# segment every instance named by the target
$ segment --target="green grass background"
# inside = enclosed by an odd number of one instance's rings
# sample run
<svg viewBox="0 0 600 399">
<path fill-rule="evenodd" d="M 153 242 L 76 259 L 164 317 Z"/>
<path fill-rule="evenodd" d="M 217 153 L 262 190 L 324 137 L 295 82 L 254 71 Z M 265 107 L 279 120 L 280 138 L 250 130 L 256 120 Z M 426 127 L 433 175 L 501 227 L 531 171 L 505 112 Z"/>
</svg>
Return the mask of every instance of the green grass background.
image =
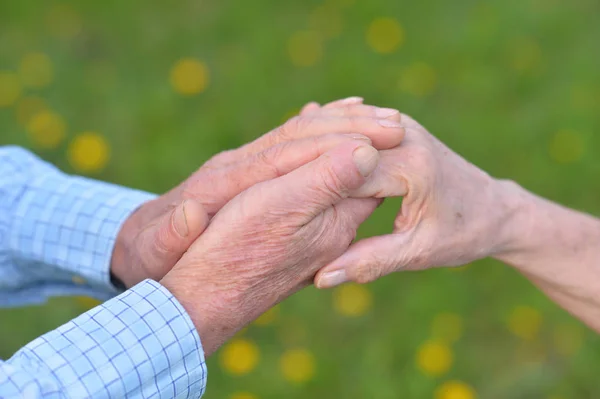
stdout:
<svg viewBox="0 0 600 399">
<path fill-rule="evenodd" d="M 538 194 L 591 213 L 600 214 L 600 3 L 594 0 L 416 1 L 367 0 L 241 1 L 67 1 L 63 3 L 81 22 L 81 32 L 73 38 L 59 38 L 49 14 L 57 4 L 51 1 L 7 0 L 0 2 L 0 70 L 16 70 L 23 55 L 33 51 L 46 53 L 54 65 L 53 83 L 40 90 L 25 90 L 43 98 L 68 124 L 66 140 L 53 150 L 38 149 L 15 118 L 14 107 L 0 108 L 0 144 L 24 145 L 68 172 L 77 173 L 65 156 L 69 141 L 80 132 L 91 130 L 102 134 L 110 145 L 111 157 L 107 167 L 92 177 L 159 193 L 177 184 L 216 152 L 241 145 L 280 124 L 285 115 L 311 100 L 323 102 L 350 95 L 363 95 L 368 103 L 397 108 L 415 117 L 452 148 L 495 176 L 514 179 Z M 260 398 L 431 398 L 439 385 L 450 378 L 470 383 L 480 398 L 599 398 L 600 340 L 548 300 L 516 272 L 496 262 L 484 260 L 460 272 L 445 270 L 396 274 L 369 285 L 374 305 L 362 317 L 350 318 L 337 314 L 332 307 L 332 293 L 308 289 L 282 304 L 280 316 L 266 327 L 251 326 L 244 334 L 259 345 L 260 359 L 257 367 L 245 376 L 231 376 L 221 368 L 217 355 L 209 360 L 208 398 L 227 398 L 235 391 L 248 391 Z M 44 306 L 0 311 L 0 357 L 6 358 L 30 340 L 86 310 L 83 304 L 70 298 L 60 298 Z M 446 374 L 434 377 L 423 374 L 415 365 L 415 353 L 430 336 L 431 319 L 441 312 L 457 312 L 464 321 L 464 333 L 452 347 L 455 362 Z M 182 57 L 193 57 L 207 63 L 211 82 L 203 93 L 187 98 L 171 89 L 168 73 Z M 378 54 L 364 39 L 370 23 L 378 17 L 394 17 L 405 30 L 404 43 L 392 54 Z M 290 347 L 304 347 L 316 355 L 315 377 L 300 385 L 285 381 L 279 368 L 279 355 Z M 323 36 L 323 53 L 314 66 L 298 67 L 291 62 L 287 45 L 292 34 L 309 29 Z M 534 340 L 524 341 L 509 332 L 506 321 L 513 309 L 520 305 L 535 307 L 542 315 L 540 331 Z M 557 352 L 553 336 L 556 327 L 565 324 L 583 329 L 583 347 L 567 357 Z M 380 208 L 360 231 L 362 237 L 390 231 L 398 200 Z M 414 63 L 425 63 L 434 70 L 436 85 L 424 96 L 399 84 L 400 80 L 419 83 L 422 77 L 409 75 Z M 549 149 L 557 131 L 569 130 L 576 143 L 572 162 L 558 162 Z M 330 38 L 309 22 L 316 9 L 325 5 L 341 24 L 340 35 Z M 290 324 L 307 332 L 288 339 L 281 338 Z"/>
</svg>

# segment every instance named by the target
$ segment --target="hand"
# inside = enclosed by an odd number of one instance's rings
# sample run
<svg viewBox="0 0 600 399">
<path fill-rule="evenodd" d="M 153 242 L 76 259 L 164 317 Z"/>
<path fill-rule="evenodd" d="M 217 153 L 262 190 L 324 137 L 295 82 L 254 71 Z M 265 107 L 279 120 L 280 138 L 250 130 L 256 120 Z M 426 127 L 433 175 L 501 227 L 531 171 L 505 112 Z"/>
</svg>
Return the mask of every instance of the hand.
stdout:
<svg viewBox="0 0 600 399">
<path fill-rule="evenodd" d="M 161 282 L 178 299 L 192 319 L 202 340 L 204 350 L 207 356 L 238 330 L 275 304 L 311 282 L 317 270 L 344 252 L 355 237 L 357 227 L 373 212 L 381 201 L 376 199 L 347 199 L 349 193 L 361 186 L 376 167 L 379 157 L 378 151 L 361 140 L 342 143 L 313 161 L 283 176 L 253 186 L 236 197 L 219 211 L 207 229 Z"/>
<path fill-rule="evenodd" d="M 170 270 L 197 237 L 204 231 L 212 216 L 237 194 L 257 183 L 283 175 L 312 160 L 342 142 L 358 138 L 370 140 L 376 148 L 393 148 L 403 139 L 403 129 L 396 121 L 400 115 L 398 111 L 363 105 L 361 98 L 354 97 L 330 103 L 322 108 L 314 102 L 305 106 L 300 115 L 254 141 L 235 150 L 223 152 L 212 158 L 182 184 L 156 199 L 145 204 L 126 221 L 119 234 L 113 254 L 111 271 L 129 287 L 147 278 L 159 280 Z"/>
<path fill-rule="evenodd" d="M 392 234 L 364 239 L 352 245 L 347 252 L 320 271 L 314 282 L 318 288 L 327 288 L 349 281 L 366 283 L 395 271 L 424 269 L 436 266 L 452 266 L 461 265 L 506 249 L 509 241 L 506 229 L 515 209 L 510 187 L 504 182 L 496 180 L 449 149 L 408 116 L 402 115 L 401 119 L 406 131 L 405 138 L 399 147 L 381 152 L 380 164 L 369 181 L 351 196 L 356 197 L 377 197 L 404 196 L 402 207 L 396 218 Z"/>
</svg>

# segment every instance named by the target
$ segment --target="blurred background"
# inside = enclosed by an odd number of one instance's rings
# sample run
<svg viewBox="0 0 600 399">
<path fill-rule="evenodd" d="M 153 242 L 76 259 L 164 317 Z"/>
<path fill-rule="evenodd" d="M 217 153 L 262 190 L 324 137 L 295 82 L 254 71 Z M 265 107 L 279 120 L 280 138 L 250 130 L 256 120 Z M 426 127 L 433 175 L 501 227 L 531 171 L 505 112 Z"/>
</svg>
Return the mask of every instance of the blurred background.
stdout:
<svg viewBox="0 0 600 399">
<path fill-rule="evenodd" d="M 413 1 L 369 0 L 237 1 L 52 1 L 0 1 L 0 144 L 23 145 L 66 171 L 160 193 L 179 183 L 213 154 L 256 138 L 295 114 L 309 100 L 324 102 L 351 95 L 363 95 L 368 103 L 397 108 L 415 117 L 449 146 L 495 176 L 514 179 L 536 193 L 593 214 L 600 214 L 600 4 L 597 0 Z M 462 268 L 397 274 L 366 286 L 348 285 L 328 292 L 310 288 L 268 312 L 209 359 L 208 398 L 239 399 L 286 398 L 433 398 L 437 399 L 518 398 L 566 399 L 599 397 L 600 342 L 597 336 L 552 303 L 512 269 L 488 259 Z M 90 298 L 57 298 L 44 306 L 0 311 L 0 358 L 7 358 L 28 341 L 96 305 Z M 400 200 L 388 200 L 359 232 L 362 237 L 389 232 Z"/>
</svg>

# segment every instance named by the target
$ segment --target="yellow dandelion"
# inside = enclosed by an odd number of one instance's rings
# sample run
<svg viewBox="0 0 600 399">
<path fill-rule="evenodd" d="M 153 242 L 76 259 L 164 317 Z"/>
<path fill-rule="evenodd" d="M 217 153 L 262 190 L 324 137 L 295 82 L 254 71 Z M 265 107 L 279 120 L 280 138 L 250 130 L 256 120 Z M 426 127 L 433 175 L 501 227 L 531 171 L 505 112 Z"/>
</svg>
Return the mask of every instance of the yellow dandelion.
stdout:
<svg viewBox="0 0 600 399">
<path fill-rule="evenodd" d="M 172 68 L 170 74 L 170 82 L 174 90 L 178 93 L 182 95 L 190 96 L 198 94 L 205 90 L 209 81 L 209 70 L 205 63 L 193 58 L 183 58 L 176 62 L 176 63 Z"/>
<path fill-rule="evenodd" d="M 555 133 L 550 142 L 549 147 L 549 152 L 550 156 L 556 163 L 567 164 L 579 161 L 583 156 L 585 148 L 584 140 L 582 134 L 576 131 L 570 130 L 561 130 Z"/>
<path fill-rule="evenodd" d="M 286 380 L 295 383 L 302 383 L 311 379 L 315 372 L 315 359 L 312 353 L 305 349 L 293 349 L 285 352 L 280 359 L 280 367 L 283 375 Z"/>
<path fill-rule="evenodd" d="M 529 306 L 517 306 L 512 311 L 508 319 L 508 329 L 516 336 L 525 340 L 532 340 L 537 337 L 542 321 L 542 316 L 538 310 Z"/>
<path fill-rule="evenodd" d="M 271 324 L 278 318 L 280 310 L 279 305 L 276 305 L 276 306 L 270 309 L 255 320 L 254 324 L 258 326 L 266 326 Z"/>
<path fill-rule="evenodd" d="M 220 355 L 220 363 L 222 368 L 227 372 L 234 375 L 244 375 L 254 370 L 258 363 L 259 359 L 259 350 L 255 343 L 247 339 L 239 338 L 231 341 L 222 348 Z"/>
<path fill-rule="evenodd" d="M 45 102 L 42 98 L 34 96 L 28 96 L 20 98 L 15 106 L 15 110 L 16 118 L 19 124 L 23 126 L 27 126 L 34 115 L 35 115 L 47 109 Z"/>
<path fill-rule="evenodd" d="M 437 84 L 437 75 L 434 69 L 428 64 L 421 62 L 417 62 L 403 69 L 399 83 L 399 86 L 401 90 L 417 97 L 423 97 L 433 92 Z"/>
<path fill-rule="evenodd" d="M 584 338 L 584 330 L 578 325 L 570 323 L 567 323 L 556 326 L 553 336 L 554 345 L 557 353 L 569 357 L 574 355 L 579 351 L 583 344 Z"/>
<path fill-rule="evenodd" d="M 404 30 L 400 24 L 396 19 L 389 17 L 381 17 L 372 21 L 368 28 L 366 36 L 367 43 L 375 52 L 385 54 L 391 53 L 398 49 L 403 44 L 405 36 Z"/>
<path fill-rule="evenodd" d="M 247 392 L 236 392 L 238 393 L 233 393 L 230 397 L 230 399 L 257 399 L 259 398 L 255 395 Z"/>
<path fill-rule="evenodd" d="M 476 399 L 476 395 L 475 391 L 472 387 L 465 383 L 461 381 L 447 381 L 442 384 L 435 392 L 435 399 Z"/>
<path fill-rule="evenodd" d="M 34 88 L 42 88 L 47 86 L 52 82 L 54 74 L 52 62 L 46 54 L 38 52 L 26 54 L 21 60 L 18 71 L 20 79 L 24 86 Z"/>
<path fill-rule="evenodd" d="M 78 304 L 82 307 L 87 310 L 91 309 L 101 304 L 102 302 L 96 299 L 90 297 L 84 296 L 75 297 Z"/>
<path fill-rule="evenodd" d="M 46 17 L 46 25 L 50 33 L 55 36 L 62 39 L 71 39 L 79 35 L 82 29 L 82 21 L 80 15 L 71 7 L 65 4 L 54 4 L 50 9 Z"/>
<path fill-rule="evenodd" d="M 110 148 L 104 137 L 94 132 L 84 132 L 74 138 L 70 144 L 68 150 L 68 158 L 71 165 L 77 170 L 81 172 L 97 172 L 103 169 L 108 162 L 110 155 Z"/>
<path fill-rule="evenodd" d="M 453 354 L 451 348 L 445 343 L 438 341 L 430 340 L 420 346 L 417 352 L 416 363 L 419 370 L 426 375 L 433 376 L 439 376 L 447 372 L 453 364 Z"/>
<path fill-rule="evenodd" d="M 19 97 L 21 93 L 21 85 L 18 78 L 17 74 L 7 71 L 0 71 L 0 107 L 7 107 L 12 105 Z"/>
<path fill-rule="evenodd" d="M 370 308 L 373 301 L 371 293 L 366 286 L 355 284 L 347 284 L 336 288 L 333 294 L 333 305 L 335 310 L 342 315 L 352 317 L 357 317 L 366 313 Z"/>
<path fill-rule="evenodd" d="M 66 124 L 61 116 L 49 110 L 41 110 L 41 111 L 33 115 L 27 124 L 26 128 L 29 134 L 30 140 L 37 146 L 47 149 L 54 149 L 62 142 L 65 137 L 66 131 Z"/>
<path fill-rule="evenodd" d="M 324 36 L 328 38 L 334 38 L 340 36 L 342 32 L 342 21 L 340 13 L 333 7 L 326 4 L 323 4 L 314 9 L 309 18 L 309 25 L 312 30 L 319 32 Z"/>
<path fill-rule="evenodd" d="M 316 32 L 312 31 L 300 31 L 293 34 L 288 41 L 288 54 L 293 65 L 300 67 L 309 67 L 314 65 L 322 58 L 323 52 L 322 40 Z"/>
<path fill-rule="evenodd" d="M 440 313 L 434 317 L 431 327 L 432 336 L 437 339 L 450 343 L 457 341 L 461 337 L 463 330 L 463 321 L 461 316 L 455 313 Z"/>
<path fill-rule="evenodd" d="M 511 41 L 508 46 L 510 66 L 517 72 L 525 72 L 533 70 L 540 65 L 542 54 L 541 49 L 536 40 L 530 37 L 519 37 Z"/>
</svg>

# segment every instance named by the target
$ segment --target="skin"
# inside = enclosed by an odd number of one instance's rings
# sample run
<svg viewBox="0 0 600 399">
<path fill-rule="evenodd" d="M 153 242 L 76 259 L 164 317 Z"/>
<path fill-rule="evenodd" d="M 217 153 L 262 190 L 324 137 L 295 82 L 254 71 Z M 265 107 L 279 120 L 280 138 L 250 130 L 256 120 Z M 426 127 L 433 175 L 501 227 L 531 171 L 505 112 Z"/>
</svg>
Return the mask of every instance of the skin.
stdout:
<svg viewBox="0 0 600 399">
<path fill-rule="evenodd" d="M 361 98 L 353 97 L 328 104 L 322 107 L 315 103 L 307 104 L 298 116 L 252 142 L 237 149 L 220 153 L 208 161 L 185 181 L 167 193 L 143 205 L 126 220 L 118 235 L 112 257 L 111 270 L 128 288 L 147 278 L 159 280 L 171 269 L 189 247 L 204 231 L 215 214 L 234 197 L 255 184 L 282 176 L 311 161 L 340 144 L 357 139 L 373 145 L 377 149 L 393 148 L 401 142 L 404 132 L 398 121 L 400 113 L 396 110 L 364 105 Z"/>
<path fill-rule="evenodd" d="M 432 267 L 461 265 L 486 257 L 494 257 L 514 267 L 540 288 L 552 299 L 600 333 L 600 219 L 558 205 L 528 192 L 513 182 L 493 178 L 449 149 L 409 116 L 401 115 L 406 134 L 405 138 L 399 147 L 382 151 L 380 163 L 366 184 L 351 193 L 355 197 L 375 197 L 404 196 L 403 204 L 396 217 L 393 232 L 384 236 L 368 238 L 355 243 L 341 256 L 319 271 L 314 280 L 318 288 L 328 288 L 350 281 L 366 283 L 395 271 L 427 269 Z"/>
</svg>

